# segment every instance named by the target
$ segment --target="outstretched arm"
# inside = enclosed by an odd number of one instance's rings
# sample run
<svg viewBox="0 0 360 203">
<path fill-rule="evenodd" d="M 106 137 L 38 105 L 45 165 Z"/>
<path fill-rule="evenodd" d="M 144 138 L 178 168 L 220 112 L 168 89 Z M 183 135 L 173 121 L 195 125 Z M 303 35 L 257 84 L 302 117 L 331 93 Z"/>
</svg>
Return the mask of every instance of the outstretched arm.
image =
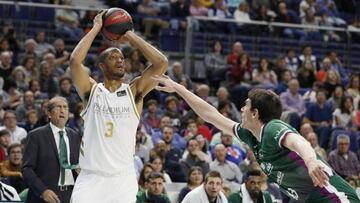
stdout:
<svg viewBox="0 0 360 203">
<path fill-rule="evenodd" d="M 86 95 L 89 93 L 93 84 L 90 79 L 89 76 L 84 69 L 83 62 L 90 48 L 92 43 L 100 30 L 102 26 L 102 15 L 106 12 L 103 9 L 94 19 L 94 24 L 92 28 L 81 40 L 77 45 L 73 51 L 70 58 L 70 65 L 71 75 L 80 97 L 84 100 Z"/>
<path fill-rule="evenodd" d="M 165 86 L 157 86 L 156 89 L 161 90 L 167 92 L 175 92 L 179 94 L 190 106 L 196 113 L 198 115 L 207 122 L 212 124 L 222 131 L 226 134 L 233 135 L 233 127 L 237 123 L 227 118 L 217 111 L 217 109 L 206 102 L 205 101 L 188 90 L 183 86 L 175 82 L 165 75 L 157 76 L 153 77 L 154 80 Z"/>
<path fill-rule="evenodd" d="M 143 97 L 156 86 L 156 82 L 150 78 L 155 75 L 160 75 L 165 73 L 168 67 L 168 61 L 165 55 L 164 55 L 157 49 L 137 35 L 132 31 L 127 31 L 125 35 L 126 39 L 130 42 L 131 45 L 139 49 L 145 57 L 151 64 L 150 66 L 145 69 L 141 76 L 137 78 L 132 82 L 131 87 L 133 94 L 138 96 Z"/>
<path fill-rule="evenodd" d="M 323 187 L 327 185 L 329 180 L 328 176 L 325 172 L 325 169 L 326 165 L 316 158 L 316 154 L 314 150 L 311 146 L 309 142 L 304 138 L 298 134 L 293 133 L 289 133 L 291 134 L 288 134 L 283 143 L 284 146 L 300 155 L 300 156 L 304 161 L 308 169 L 309 174 L 315 186 Z"/>
</svg>

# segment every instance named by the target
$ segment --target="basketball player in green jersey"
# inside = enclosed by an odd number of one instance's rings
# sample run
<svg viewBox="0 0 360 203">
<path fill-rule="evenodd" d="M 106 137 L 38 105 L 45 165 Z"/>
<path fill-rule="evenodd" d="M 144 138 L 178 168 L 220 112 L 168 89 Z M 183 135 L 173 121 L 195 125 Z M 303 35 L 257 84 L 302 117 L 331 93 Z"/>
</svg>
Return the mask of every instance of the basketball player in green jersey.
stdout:
<svg viewBox="0 0 360 203">
<path fill-rule="evenodd" d="M 332 170 L 314 151 L 310 145 L 296 130 L 286 123 L 280 120 L 282 106 L 278 96 L 272 91 L 261 89 L 255 89 L 250 91 L 245 106 L 241 108 L 242 114 L 242 123 L 237 123 L 225 117 L 221 114 L 212 106 L 186 89 L 185 87 L 171 80 L 168 76 L 163 75 L 154 77 L 154 79 L 164 86 L 157 86 L 156 89 L 168 92 L 176 92 L 187 102 L 196 113 L 206 121 L 212 124 L 227 134 L 233 134 L 249 145 L 262 169 L 268 176 L 271 181 L 278 184 L 281 190 L 295 202 L 321 203 L 336 202 L 359 203 L 360 201 L 355 192 L 350 185 Z"/>
</svg>

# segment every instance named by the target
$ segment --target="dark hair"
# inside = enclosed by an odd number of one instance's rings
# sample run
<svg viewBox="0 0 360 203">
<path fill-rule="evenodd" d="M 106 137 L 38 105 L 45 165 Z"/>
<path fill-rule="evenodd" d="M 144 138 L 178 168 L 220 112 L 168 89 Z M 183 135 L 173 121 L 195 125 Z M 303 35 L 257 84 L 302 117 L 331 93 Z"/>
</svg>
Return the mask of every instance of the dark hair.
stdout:
<svg viewBox="0 0 360 203">
<path fill-rule="evenodd" d="M 67 80 L 67 82 L 68 80 L 71 85 L 72 83 L 72 79 L 69 77 L 63 76 L 65 77 L 61 77 L 59 80 L 59 85 L 61 85 L 63 81 Z"/>
<path fill-rule="evenodd" d="M 145 181 L 146 182 L 148 182 L 153 179 L 156 179 L 161 178 L 165 183 L 165 179 L 163 174 L 159 172 L 152 172 Z"/>
<path fill-rule="evenodd" d="M 13 110 L 6 110 L 4 114 L 4 118 L 3 116 L 4 120 L 5 118 L 7 115 L 8 114 L 12 114 L 16 116 L 14 117 L 17 117 L 16 112 Z"/>
<path fill-rule="evenodd" d="M 10 135 L 9 131 L 5 130 L 1 130 L 0 133 L 0 137 L 4 136 L 5 135 L 9 135 L 10 137 Z"/>
<path fill-rule="evenodd" d="M 100 63 L 104 63 L 104 62 L 112 51 L 116 49 L 119 49 L 115 47 L 111 47 L 105 50 L 99 55 L 98 60 L 98 64 Z"/>
<path fill-rule="evenodd" d="M 244 181 L 248 180 L 250 176 L 261 176 L 261 171 L 257 170 L 251 170 L 246 173 L 245 174 L 244 178 L 243 179 Z"/>
<path fill-rule="evenodd" d="M 317 97 L 319 93 L 323 92 L 325 95 L 326 97 L 328 92 L 327 91 L 327 90 L 321 87 L 322 88 L 320 88 L 316 91 L 316 95 Z"/>
<path fill-rule="evenodd" d="M 205 177 L 204 182 L 207 183 L 208 179 L 211 177 L 215 178 L 216 177 L 220 178 L 222 181 L 222 177 L 220 173 L 221 172 L 219 172 L 215 170 L 212 170 L 208 172 Z"/>
<path fill-rule="evenodd" d="M 187 183 L 190 184 L 190 176 L 192 172 L 197 171 L 201 172 L 202 176 L 204 176 L 202 168 L 198 166 L 195 166 L 191 167 L 188 173 L 188 179 Z"/>
<path fill-rule="evenodd" d="M 263 70 L 261 64 L 264 59 L 266 61 L 268 65 L 267 66 L 267 70 L 270 71 L 270 63 L 268 59 L 264 57 L 261 57 L 263 58 L 259 58 L 261 59 L 259 60 L 257 69 L 259 73 L 263 72 Z"/>
<path fill-rule="evenodd" d="M 341 111 L 341 113 L 344 113 L 351 114 L 351 110 L 347 109 L 346 110 L 345 104 L 347 100 L 350 100 L 352 104 L 353 102 L 353 98 L 350 96 L 343 96 L 341 99 L 340 105 L 339 107 Z"/>
<path fill-rule="evenodd" d="M 186 143 L 186 149 L 189 145 L 190 141 L 194 140 L 195 141 L 197 142 L 196 137 L 195 139 L 195 135 L 193 138 L 189 139 Z"/>
<path fill-rule="evenodd" d="M 15 148 L 20 147 L 21 149 L 22 154 L 23 152 L 23 145 L 18 143 L 13 143 L 15 144 L 12 144 L 8 147 L 7 152 L 9 156 L 11 151 L 11 150 Z"/>
<path fill-rule="evenodd" d="M 53 98 L 49 100 L 48 106 L 48 110 L 50 113 L 52 109 L 55 108 L 55 101 L 56 99 L 60 99 L 66 102 L 66 103 L 68 106 L 68 102 L 66 98 L 64 97 L 58 96 L 57 96 L 53 97 Z"/>
<path fill-rule="evenodd" d="M 259 114 L 259 120 L 264 123 L 266 123 L 272 120 L 273 119 L 280 119 L 282 112 L 282 107 L 281 102 L 278 95 L 276 95 L 273 91 L 269 90 L 261 89 L 253 89 L 249 92 L 248 97 L 251 102 L 251 110 L 253 110 L 257 109 Z"/>
<path fill-rule="evenodd" d="M 153 167 L 150 163 L 146 163 L 146 165 L 145 163 L 140 173 L 138 183 L 140 186 L 143 186 L 146 180 L 145 179 L 145 170 L 146 168 L 150 168 L 154 171 Z"/>
</svg>

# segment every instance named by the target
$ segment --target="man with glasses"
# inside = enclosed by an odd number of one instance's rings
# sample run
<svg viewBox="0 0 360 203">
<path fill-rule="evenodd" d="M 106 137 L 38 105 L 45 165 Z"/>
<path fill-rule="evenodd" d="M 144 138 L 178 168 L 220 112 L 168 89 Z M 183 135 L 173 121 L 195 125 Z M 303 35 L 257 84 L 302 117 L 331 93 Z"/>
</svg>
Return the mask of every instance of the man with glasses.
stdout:
<svg viewBox="0 0 360 203">
<path fill-rule="evenodd" d="M 63 97 L 54 97 L 49 101 L 48 108 L 48 116 L 50 120 L 49 124 L 38 128 L 30 132 L 25 144 L 25 151 L 23 159 L 23 165 L 22 169 L 23 177 L 29 187 L 29 191 L 26 202 L 31 203 L 43 203 L 47 202 L 54 203 L 69 203 L 77 173 L 74 169 L 77 169 L 80 148 L 80 136 L 73 130 L 64 126 L 68 120 L 69 109 L 67 100 Z"/>
</svg>

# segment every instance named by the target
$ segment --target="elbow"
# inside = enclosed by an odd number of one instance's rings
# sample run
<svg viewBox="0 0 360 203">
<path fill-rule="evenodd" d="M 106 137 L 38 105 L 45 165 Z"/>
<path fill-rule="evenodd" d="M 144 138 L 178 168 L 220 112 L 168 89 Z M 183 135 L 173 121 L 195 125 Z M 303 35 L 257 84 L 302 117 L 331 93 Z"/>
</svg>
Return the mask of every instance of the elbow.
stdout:
<svg viewBox="0 0 360 203">
<path fill-rule="evenodd" d="M 70 68 L 75 67 L 80 64 L 81 64 L 80 60 L 78 59 L 72 54 L 69 61 L 70 67 Z"/>
<path fill-rule="evenodd" d="M 159 58 L 159 61 L 160 67 L 163 73 L 165 73 L 168 68 L 169 64 L 169 62 L 167 58 L 168 57 L 163 56 Z"/>
</svg>

